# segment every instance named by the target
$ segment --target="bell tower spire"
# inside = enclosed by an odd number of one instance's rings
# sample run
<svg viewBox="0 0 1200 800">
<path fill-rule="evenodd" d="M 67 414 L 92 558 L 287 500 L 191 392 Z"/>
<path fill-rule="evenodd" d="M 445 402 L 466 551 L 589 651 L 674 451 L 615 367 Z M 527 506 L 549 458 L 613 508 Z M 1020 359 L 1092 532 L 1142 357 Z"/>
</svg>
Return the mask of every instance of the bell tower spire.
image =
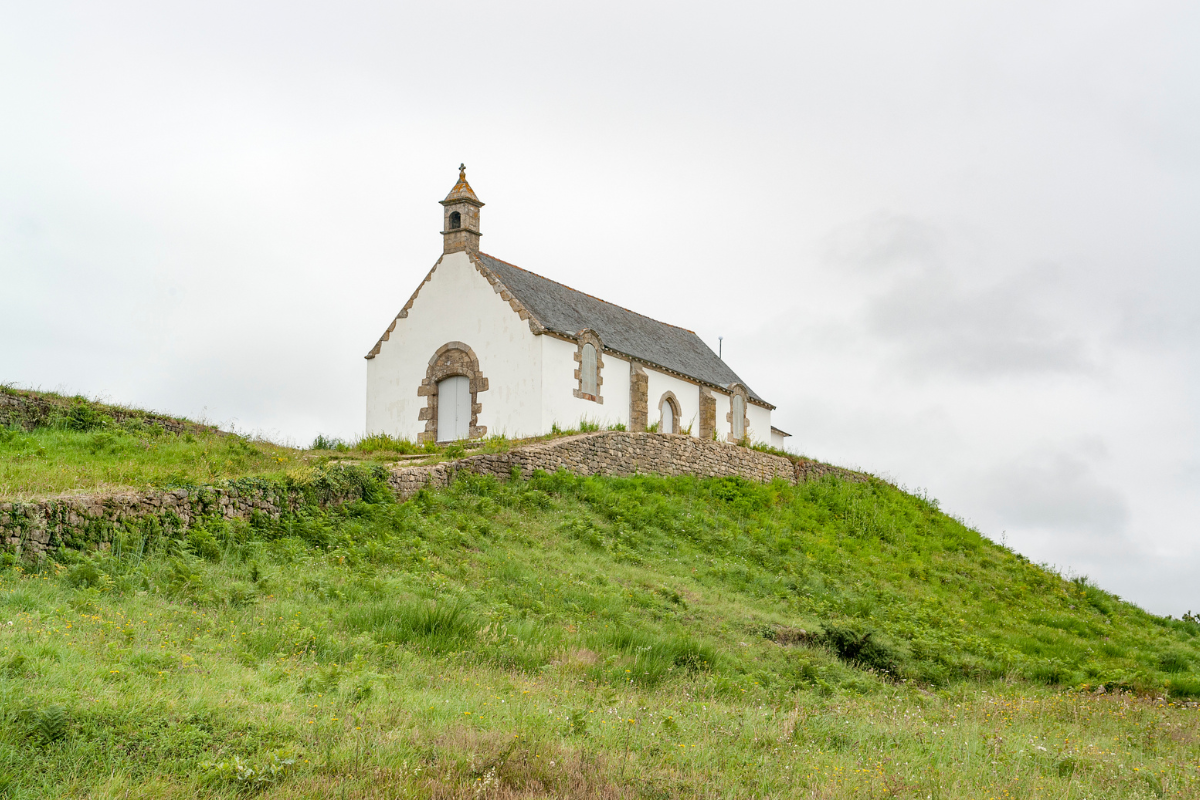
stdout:
<svg viewBox="0 0 1200 800">
<path fill-rule="evenodd" d="M 444 200 L 440 201 L 444 208 L 444 223 L 443 232 L 445 254 L 462 251 L 479 252 L 479 210 L 484 205 L 475 194 L 467 181 L 465 174 L 465 164 L 460 164 L 460 172 L 458 181 Z"/>
</svg>

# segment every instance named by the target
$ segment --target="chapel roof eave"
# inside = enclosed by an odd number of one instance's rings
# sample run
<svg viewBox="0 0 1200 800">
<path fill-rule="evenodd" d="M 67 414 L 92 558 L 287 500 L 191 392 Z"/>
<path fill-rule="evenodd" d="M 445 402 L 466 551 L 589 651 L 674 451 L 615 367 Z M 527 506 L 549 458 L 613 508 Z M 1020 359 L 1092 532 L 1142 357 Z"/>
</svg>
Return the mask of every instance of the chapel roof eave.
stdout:
<svg viewBox="0 0 1200 800">
<path fill-rule="evenodd" d="M 605 350 L 727 393 L 735 383 L 742 386 L 753 404 L 770 409 L 776 408 L 759 396 L 691 330 L 659 321 L 577 290 L 481 252 L 472 255 L 486 275 L 503 287 L 546 332 L 577 341 L 579 331 L 586 329 L 595 331 L 603 343 Z"/>
</svg>

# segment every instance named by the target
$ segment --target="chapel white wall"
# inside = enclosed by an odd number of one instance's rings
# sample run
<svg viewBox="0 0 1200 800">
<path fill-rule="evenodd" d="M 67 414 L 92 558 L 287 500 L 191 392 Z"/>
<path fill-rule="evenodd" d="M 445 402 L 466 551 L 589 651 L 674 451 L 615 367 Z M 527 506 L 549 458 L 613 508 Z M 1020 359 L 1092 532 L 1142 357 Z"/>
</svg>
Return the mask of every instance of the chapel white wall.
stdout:
<svg viewBox="0 0 1200 800">
<path fill-rule="evenodd" d="M 728 435 L 731 431 L 731 424 L 728 418 L 731 407 L 731 403 L 730 396 L 714 389 L 711 391 L 715 401 L 715 429 L 718 441 L 724 442 L 728 440 Z"/>
<path fill-rule="evenodd" d="M 691 425 L 693 436 L 699 436 L 699 385 L 657 370 L 650 366 L 646 366 L 648 415 L 647 424 L 661 423 L 661 415 L 660 404 L 667 391 L 673 392 L 680 406 L 679 427 L 682 433 Z M 660 427 L 660 432 L 670 433 Z"/>
<path fill-rule="evenodd" d="M 747 439 L 753 443 L 758 442 L 768 442 L 771 438 L 771 410 L 754 404 L 747 403 L 747 419 L 749 426 L 747 433 Z"/>
<path fill-rule="evenodd" d="M 412 440 L 425 429 L 425 422 L 417 417 L 428 401 L 416 394 L 433 354 L 445 343 L 459 340 L 473 349 L 489 389 L 477 396 L 482 407 L 477 424 L 487 426 L 488 436 L 503 433 L 513 437 L 542 433 L 542 341 L 551 337 L 537 336 L 473 265 L 465 252 L 445 254 L 428 282 L 423 284 L 406 318 L 398 319 L 388 341 L 382 342 L 379 354 L 367 361 L 367 433 L 382 432 Z"/>
<path fill-rule="evenodd" d="M 556 422 L 562 429 L 577 428 L 582 418 L 606 427 L 617 423 L 628 425 L 630 380 L 628 361 L 607 353 L 601 354 L 602 362 L 600 393 L 603 403 L 575 397 L 575 391 L 580 386 L 574 375 L 580 364 L 574 359 L 578 344 L 549 335 L 540 337 L 542 353 L 541 368 L 543 393 L 541 415 L 541 430 L 547 433 Z"/>
</svg>

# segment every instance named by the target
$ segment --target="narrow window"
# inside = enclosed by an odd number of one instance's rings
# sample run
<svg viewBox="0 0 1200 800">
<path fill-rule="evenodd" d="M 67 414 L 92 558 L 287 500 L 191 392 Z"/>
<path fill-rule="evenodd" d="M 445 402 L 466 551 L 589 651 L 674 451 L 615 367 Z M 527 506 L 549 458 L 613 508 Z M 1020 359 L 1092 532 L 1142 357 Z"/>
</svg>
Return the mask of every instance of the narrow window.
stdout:
<svg viewBox="0 0 1200 800">
<path fill-rule="evenodd" d="M 662 414 L 660 428 L 660 432 L 665 433 L 674 433 L 675 417 L 673 406 L 670 400 L 668 400 L 662 404 Z"/>
<path fill-rule="evenodd" d="M 734 395 L 732 399 L 732 430 L 734 437 L 737 441 L 741 441 L 745 436 L 745 399 L 740 395 Z"/>
<path fill-rule="evenodd" d="M 459 229 L 461 226 L 461 216 L 459 211 L 452 211 L 449 216 L 449 229 Z"/>
<path fill-rule="evenodd" d="M 582 352 L 581 377 L 581 389 L 584 394 L 597 395 L 596 352 L 594 345 L 588 343 L 583 345 Z"/>
</svg>

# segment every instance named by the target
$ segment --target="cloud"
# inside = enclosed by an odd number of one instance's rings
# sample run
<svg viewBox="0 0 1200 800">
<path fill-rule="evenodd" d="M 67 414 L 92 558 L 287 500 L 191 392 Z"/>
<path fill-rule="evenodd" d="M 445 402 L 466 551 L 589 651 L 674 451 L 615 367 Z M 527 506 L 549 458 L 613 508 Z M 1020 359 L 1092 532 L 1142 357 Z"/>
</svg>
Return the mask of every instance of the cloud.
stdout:
<svg viewBox="0 0 1200 800">
<path fill-rule="evenodd" d="M 1103 458 L 1105 449 L 1102 443 L 1094 440 L 1082 442 L 1074 451 L 1046 449 L 1032 451 L 992 467 L 976 482 L 981 490 L 982 503 L 1002 525 L 1053 532 L 1068 537 L 1081 536 L 1096 544 L 1118 541 L 1128 533 L 1130 518 L 1129 506 L 1118 489 L 1106 485 L 1097 475 L 1092 462 Z"/>
<path fill-rule="evenodd" d="M 911 217 L 879 214 L 836 230 L 827 240 L 824 253 L 827 264 L 862 279 L 858 289 L 868 297 L 862 311 L 861 326 L 891 352 L 896 368 L 908 374 L 925 375 L 944 374 L 967 378 L 988 378 L 1047 373 L 1069 374 L 1094 373 L 1100 365 L 1094 327 L 1071 324 L 1071 280 L 1063 270 L 1047 265 L 994 271 L 968 254 L 952 255 L 951 236 L 933 224 Z"/>
</svg>

